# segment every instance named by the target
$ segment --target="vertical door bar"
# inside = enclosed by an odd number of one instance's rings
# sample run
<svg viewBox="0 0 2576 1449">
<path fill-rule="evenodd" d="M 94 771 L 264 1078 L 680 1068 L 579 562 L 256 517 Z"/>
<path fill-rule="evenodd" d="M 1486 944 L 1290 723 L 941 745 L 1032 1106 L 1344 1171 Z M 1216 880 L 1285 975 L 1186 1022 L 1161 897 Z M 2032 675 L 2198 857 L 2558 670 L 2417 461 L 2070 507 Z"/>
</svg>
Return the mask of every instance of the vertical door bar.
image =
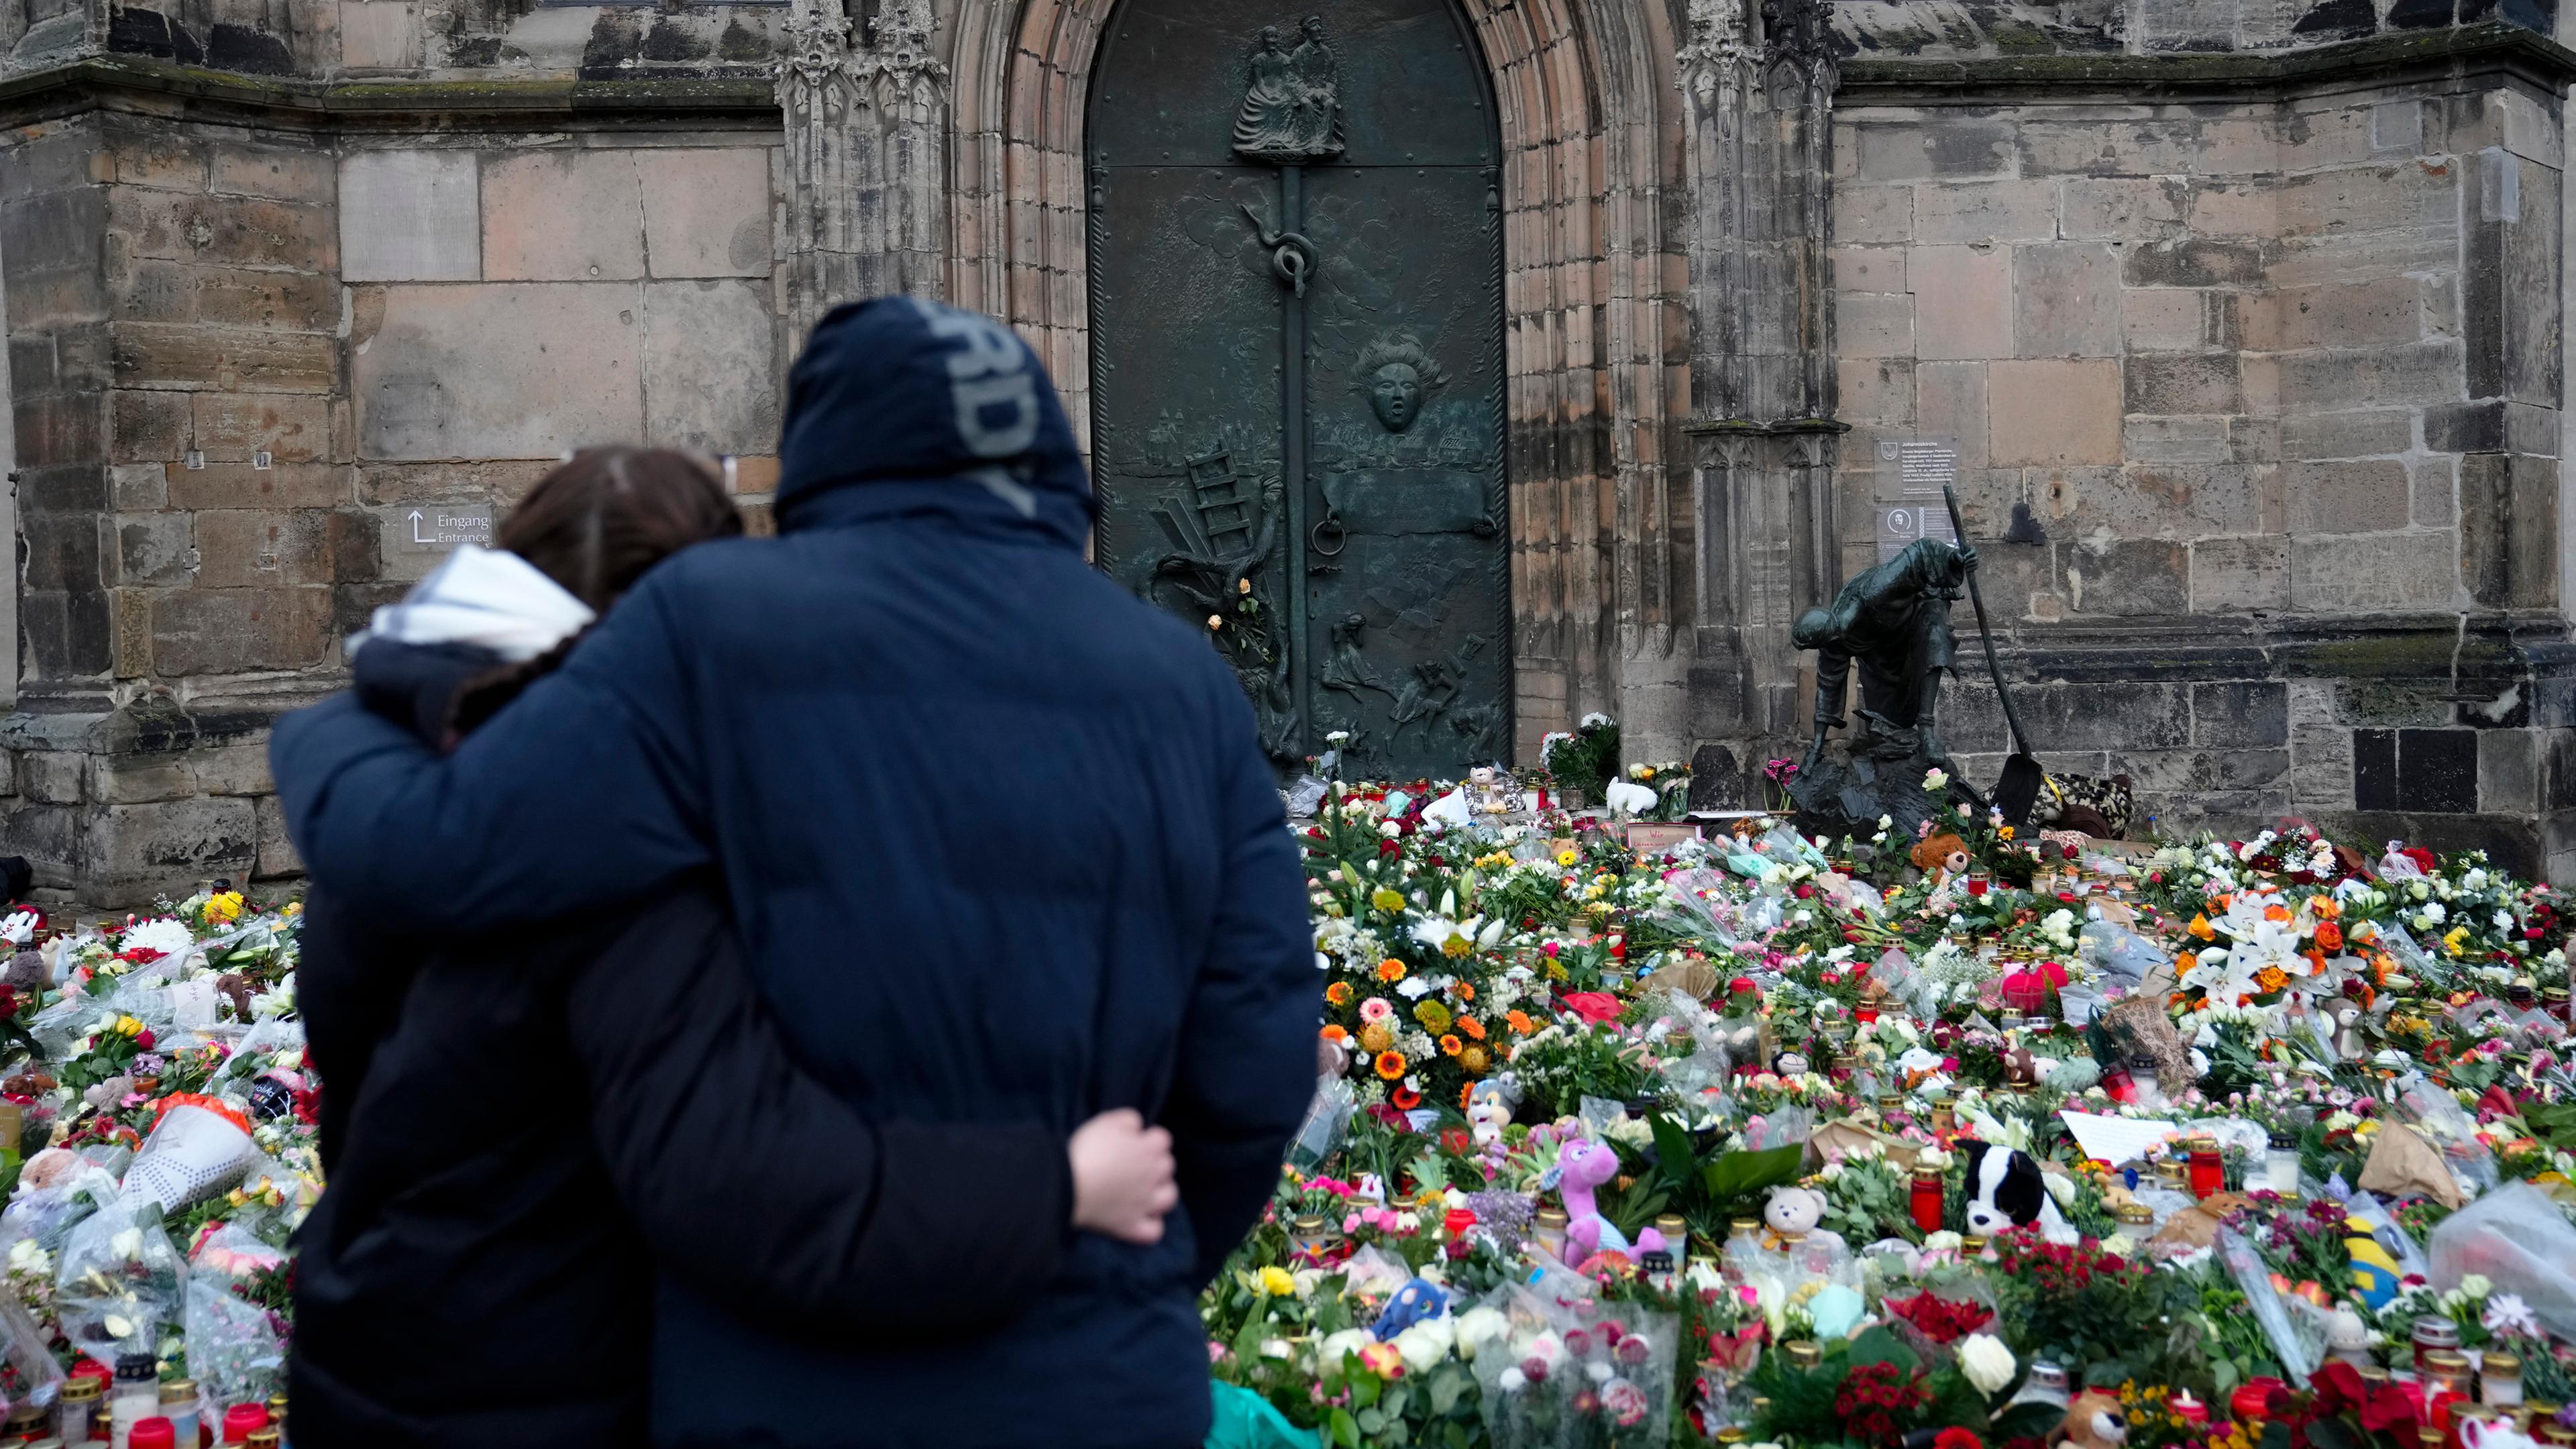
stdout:
<svg viewBox="0 0 2576 1449">
<path fill-rule="evenodd" d="M 1307 561 L 1308 531 L 1305 309 L 1302 284 L 1281 289 L 1283 312 L 1282 372 L 1283 494 L 1287 517 L 1286 589 L 1288 613 L 1286 645 L 1290 652 L 1294 745 L 1302 751 L 1313 752 L 1320 742 L 1310 739 L 1312 713 Z M 1281 166 L 1281 233 L 1302 235 L 1302 166 Z"/>
</svg>

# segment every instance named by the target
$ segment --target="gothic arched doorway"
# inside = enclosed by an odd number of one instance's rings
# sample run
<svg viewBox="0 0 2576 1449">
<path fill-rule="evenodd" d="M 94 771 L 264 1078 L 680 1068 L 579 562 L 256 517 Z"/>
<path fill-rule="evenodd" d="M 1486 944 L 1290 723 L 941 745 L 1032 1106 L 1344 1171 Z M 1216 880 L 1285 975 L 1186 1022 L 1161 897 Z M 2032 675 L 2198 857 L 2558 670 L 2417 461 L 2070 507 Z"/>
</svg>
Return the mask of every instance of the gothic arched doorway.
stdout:
<svg viewBox="0 0 2576 1449">
<path fill-rule="evenodd" d="M 1210 628 L 1253 696 L 1268 747 L 1282 759 L 1320 752 L 1341 731 L 1351 769 L 1393 778 L 1452 774 L 1512 751 L 1499 141 L 1493 102 L 1472 34 L 1446 0 L 1127 0 L 1113 13 L 1092 79 L 1086 142 L 1094 470 L 1103 506 L 1097 557 L 1114 578 Z"/>
</svg>

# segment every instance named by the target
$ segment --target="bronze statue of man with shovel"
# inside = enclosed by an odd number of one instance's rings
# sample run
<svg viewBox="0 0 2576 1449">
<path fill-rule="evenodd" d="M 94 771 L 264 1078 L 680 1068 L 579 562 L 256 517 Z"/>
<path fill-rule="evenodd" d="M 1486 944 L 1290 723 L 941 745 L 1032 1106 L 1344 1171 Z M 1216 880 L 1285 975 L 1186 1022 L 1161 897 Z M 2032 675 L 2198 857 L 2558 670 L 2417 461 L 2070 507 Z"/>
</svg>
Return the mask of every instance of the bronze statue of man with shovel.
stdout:
<svg viewBox="0 0 2576 1449">
<path fill-rule="evenodd" d="M 1964 587 L 1972 600 L 2015 747 L 1995 799 L 2015 824 L 2026 814 L 2039 786 L 2038 765 L 2028 754 L 2000 672 L 1975 580 L 1975 549 L 1927 538 L 1847 581 L 1829 607 L 1809 610 L 1792 625 L 1792 642 L 1819 654 L 1813 743 L 1788 790 L 1803 814 L 1822 826 L 1874 829 L 1882 815 L 1908 829 L 1945 807 L 1921 787 L 1927 771 L 1937 767 L 1952 777 L 1951 790 L 1978 806 L 1986 803 L 1967 783 L 1939 737 L 1935 715 L 1942 675 L 1955 667 L 1950 607 Z M 1844 724 L 1843 702 L 1855 667 L 1860 677 L 1860 724 L 1836 760 L 1825 753 L 1830 730 Z M 1954 500 L 1951 505 L 1954 530 L 1963 538 Z"/>
</svg>

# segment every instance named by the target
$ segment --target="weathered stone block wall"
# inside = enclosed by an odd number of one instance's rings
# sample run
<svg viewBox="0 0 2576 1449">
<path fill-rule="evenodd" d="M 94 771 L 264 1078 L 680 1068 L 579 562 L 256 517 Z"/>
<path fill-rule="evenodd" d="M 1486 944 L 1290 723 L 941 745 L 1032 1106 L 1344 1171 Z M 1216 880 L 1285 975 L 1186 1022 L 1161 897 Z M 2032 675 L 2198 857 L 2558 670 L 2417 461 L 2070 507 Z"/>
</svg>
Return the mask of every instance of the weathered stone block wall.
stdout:
<svg viewBox="0 0 2576 1449">
<path fill-rule="evenodd" d="M 475 137 L 396 143 L 89 111 L 18 131 L 0 161 L 0 288 L 5 288 L 25 546 L 20 714 L 0 741 L 12 788 L 0 834 L 52 884 L 106 894 L 205 875 L 275 874 L 297 868 L 268 801 L 263 748 L 268 719 L 340 683 L 340 640 L 577 445 L 639 438 L 734 455 L 748 505 L 766 500 L 782 370 L 774 135 L 716 132 Z"/>
<path fill-rule="evenodd" d="M 2025 729 L 2051 767 L 2130 775 L 2168 830 L 2263 824 L 2290 813 L 2442 841 L 2507 824 L 2526 867 L 2576 868 L 2560 822 L 2572 790 L 2546 768 L 2571 723 L 2544 639 L 2562 637 L 2560 507 L 2563 108 L 2557 89 L 2494 67 L 2164 104 L 2038 99 L 2014 107 L 1869 103 L 1840 110 L 1834 223 L 1842 417 L 1857 428 L 1844 447 L 1839 510 L 1846 575 L 1877 560 L 1876 510 L 1899 499 L 1877 445 L 1912 436 L 1956 439 L 1960 492 L 1990 611 L 2008 635 Z M 2000 751 L 2006 742 L 1962 601 L 1964 694 L 1945 731 L 1962 751 Z M 2003 541 L 2020 506 L 2046 541 Z"/>
</svg>

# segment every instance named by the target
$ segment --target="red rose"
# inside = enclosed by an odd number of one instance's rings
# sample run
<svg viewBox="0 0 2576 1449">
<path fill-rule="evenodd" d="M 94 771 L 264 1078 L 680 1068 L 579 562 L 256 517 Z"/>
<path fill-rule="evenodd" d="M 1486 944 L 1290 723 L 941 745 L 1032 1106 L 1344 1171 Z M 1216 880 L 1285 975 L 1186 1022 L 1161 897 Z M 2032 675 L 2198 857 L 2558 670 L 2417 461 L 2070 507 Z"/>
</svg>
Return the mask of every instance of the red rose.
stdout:
<svg viewBox="0 0 2576 1449">
<path fill-rule="evenodd" d="M 1983 1449 L 1982 1440 L 1973 1432 L 1963 1428 L 1951 1427 L 1942 1430 L 1933 1440 L 1933 1449 Z"/>
<path fill-rule="evenodd" d="M 138 1051 L 149 1051 L 153 1049 L 155 1042 L 155 1036 L 148 1028 L 141 1031 L 135 1039 Z"/>
</svg>

